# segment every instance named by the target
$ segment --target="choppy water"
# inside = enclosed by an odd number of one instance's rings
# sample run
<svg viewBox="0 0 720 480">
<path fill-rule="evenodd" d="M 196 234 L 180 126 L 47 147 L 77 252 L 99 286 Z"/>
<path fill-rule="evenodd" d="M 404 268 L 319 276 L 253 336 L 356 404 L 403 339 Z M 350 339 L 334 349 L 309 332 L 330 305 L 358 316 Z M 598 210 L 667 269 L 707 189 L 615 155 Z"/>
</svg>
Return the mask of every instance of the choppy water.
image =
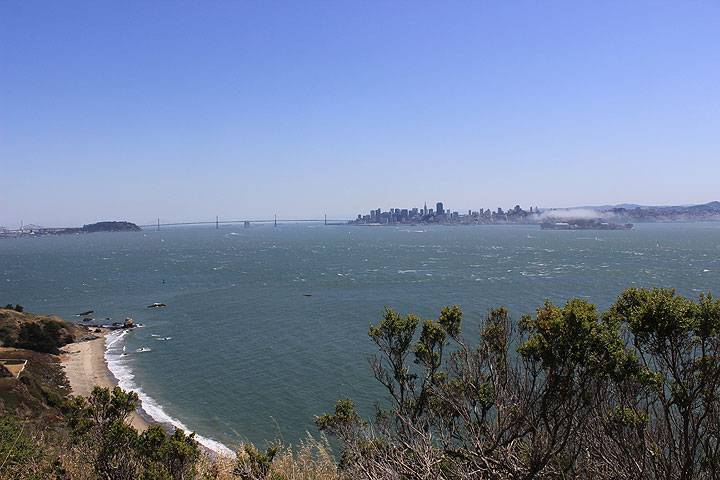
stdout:
<svg viewBox="0 0 720 480">
<path fill-rule="evenodd" d="M 516 318 L 540 305 L 545 298 L 560 302 L 578 295 L 605 307 L 627 286 L 674 286 L 683 294 L 695 296 L 702 291 L 720 292 L 720 224 L 639 224 L 633 231 L 543 231 L 534 226 L 425 227 L 355 227 L 310 225 L 169 229 L 160 231 L 0 240 L 0 303 L 22 303 L 29 311 L 58 314 L 72 320 L 75 314 L 93 308 L 95 319 L 133 317 L 147 326 L 110 341 L 108 357 L 123 386 L 140 389 L 152 416 L 191 428 L 203 436 L 231 446 L 245 439 L 261 443 L 278 437 L 293 443 L 313 428 L 312 417 L 330 409 L 337 398 L 352 397 L 367 414 L 382 394 L 372 376 L 367 359 L 373 352 L 366 330 L 386 305 L 426 317 L 436 316 L 442 305 L 461 304 L 466 316 L 465 332 L 472 335 L 477 322 L 492 306 L 507 305 Z M 145 309 L 152 302 L 168 303 L 165 309 Z M 141 347 L 151 348 L 151 352 L 135 353 Z"/>
</svg>

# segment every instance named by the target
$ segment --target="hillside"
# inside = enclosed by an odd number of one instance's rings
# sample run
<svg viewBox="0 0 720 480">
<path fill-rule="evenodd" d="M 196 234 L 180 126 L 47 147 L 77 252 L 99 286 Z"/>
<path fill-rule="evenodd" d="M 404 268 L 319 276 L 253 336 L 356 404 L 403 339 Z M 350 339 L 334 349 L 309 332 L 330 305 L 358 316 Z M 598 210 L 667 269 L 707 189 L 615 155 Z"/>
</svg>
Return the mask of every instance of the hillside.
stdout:
<svg viewBox="0 0 720 480">
<path fill-rule="evenodd" d="M 60 408 L 69 390 L 66 378 L 57 355 L 59 347 L 91 335 L 81 326 L 68 323 L 55 316 L 44 316 L 21 312 L 7 308 L 0 308 L 0 360 L 26 360 L 27 362 L 18 379 L 13 375 L 7 375 L 7 368 L 0 377 L 0 417 L 13 416 L 30 422 L 49 426 L 63 417 Z"/>
<path fill-rule="evenodd" d="M 720 220 L 720 202 L 716 201 L 712 201 L 704 204 L 681 206 L 617 206 L 612 208 L 604 209 L 604 211 L 612 214 L 615 218 L 629 221 L 648 222 L 698 221 L 715 221 Z"/>
<path fill-rule="evenodd" d="M 31 350 L 44 353 L 59 354 L 59 348 L 69 343 L 81 340 L 89 335 L 86 329 L 80 326 L 69 323 L 55 316 L 44 316 L 21 312 L 7 308 L 0 308 L 0 347 L 12 347 Z"/>
<path fill-rule="evenodd" d="M 13 359 L 28 361 L 19 378 L 12 376 L 0 377 L 0 416 L 12 415 L 19 418 L 49 421 L 56 421 L 61 418 L 60 408 L 69 390 L 68 384 L 57 356 L 50 354 L 15 348 L 0 347 L 0 358 L 4 360 Z"/>
</svg>

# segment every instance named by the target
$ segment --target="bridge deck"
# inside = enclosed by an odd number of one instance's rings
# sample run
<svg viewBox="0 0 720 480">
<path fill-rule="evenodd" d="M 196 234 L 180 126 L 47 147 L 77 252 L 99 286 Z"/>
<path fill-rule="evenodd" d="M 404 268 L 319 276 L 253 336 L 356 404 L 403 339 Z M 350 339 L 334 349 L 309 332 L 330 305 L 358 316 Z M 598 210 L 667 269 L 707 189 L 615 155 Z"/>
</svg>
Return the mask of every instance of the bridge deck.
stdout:
<svg viewBox="0 0 720 480">
<path fill-rule="evenodd" d="M 158 223 L 139 225 L 140 227 L 175 226 L 208 225 L 244 224 L 246 222 L 251 224 L 272 223 L 327 223 L 327 225 L 344 225 L 350 220 L 324 219 L 262 219 L 260 220 L 233 220 L 211 221 L 179 222 Z"/>
</svg>

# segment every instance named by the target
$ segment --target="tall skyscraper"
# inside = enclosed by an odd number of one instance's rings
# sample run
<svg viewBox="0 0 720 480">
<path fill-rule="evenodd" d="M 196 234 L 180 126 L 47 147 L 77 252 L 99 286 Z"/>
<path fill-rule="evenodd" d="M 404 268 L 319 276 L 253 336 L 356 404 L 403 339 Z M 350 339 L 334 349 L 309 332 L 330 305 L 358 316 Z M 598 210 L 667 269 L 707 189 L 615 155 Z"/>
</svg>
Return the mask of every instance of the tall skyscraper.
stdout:
<svg viewBox="0 0 720 480">
<path fill-rule="evenodd" d="M 436 214 L 439 215 L 445 214 L 444 213 L 444 209 L 443 204 L 442 202 L 438 202 L 436 205 Z"/>
</svg>

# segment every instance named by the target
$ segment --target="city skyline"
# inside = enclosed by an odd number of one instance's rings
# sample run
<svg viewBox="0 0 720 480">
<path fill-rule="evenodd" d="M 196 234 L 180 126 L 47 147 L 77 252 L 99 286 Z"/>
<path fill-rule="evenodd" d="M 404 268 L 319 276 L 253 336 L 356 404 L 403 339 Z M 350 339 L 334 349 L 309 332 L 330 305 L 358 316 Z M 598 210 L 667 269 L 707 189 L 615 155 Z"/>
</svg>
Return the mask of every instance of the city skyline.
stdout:
<svg viewBox="0 0 720 480">
<path fill-rule="evenodd" d="M 720 121 L 720 49 L 716 48 L 720 21 L 720 5 L 712 3 L 607 2 L 580 5 L 575 2 L 418 4 L 401 2 L 265 3 L 101 4 L 84 0 L 49 4 L 33 0 L 0 3 L 0 167 L 6 179 L 0 192 L 0 225 L 16 226 L 21 222 L 63 226 L 119 219 L 142 223 L 221 217 L 350 218 L 369 208 L 439 198 L 454 207 L 536 205 L 542 207 L 634 203 L 650 205 L 698 204 L 716 200 Z"/>
<path fill-rule="evenodd" d="M 276 214 L 266 217 L 241 216 L 220 218 L 219 216 L 192 219 L 172 220 L 158 218 L 136 223 L 140 226 L 154 228 L 163 226 L 244 224 L 245 228 L 251 224 L 274 223 L 276 227 L 279 223 L 308 222 L 325 223 L 325 225 L 356 224 L 433 223 L 477 224 L 490 223 L 537 223 L 547 218 L 579 218 L 626 217 L 641 221 L 718 221 L 720 217 L 720 201 L 716 200 L 699 204 L 665 205 L 615 204 L 575 206 L 561 206 L 549 207 L 529 206 L 528 210 L 517 204 L 513 207 L 480 207 L 455 210 L 449 207 L 443 202 L 435 202 L 434 208 L 430 208 L 426 201 L 422 206 L 401 208 L 397 207 L 370 209 L 369 213 L 357 213 L 351 217 L 328 217 L 327 213 L 311 217 L 280 217 Z M 71 230 L 81 226 L 88 226 L 88 221 L 75 225 L 41 224 L 21 220 L 19 225 L 0 225 L 0 232 Z M 100 223 L 125 223 L 123 222 L 99 220 Z"/>
</svg>

